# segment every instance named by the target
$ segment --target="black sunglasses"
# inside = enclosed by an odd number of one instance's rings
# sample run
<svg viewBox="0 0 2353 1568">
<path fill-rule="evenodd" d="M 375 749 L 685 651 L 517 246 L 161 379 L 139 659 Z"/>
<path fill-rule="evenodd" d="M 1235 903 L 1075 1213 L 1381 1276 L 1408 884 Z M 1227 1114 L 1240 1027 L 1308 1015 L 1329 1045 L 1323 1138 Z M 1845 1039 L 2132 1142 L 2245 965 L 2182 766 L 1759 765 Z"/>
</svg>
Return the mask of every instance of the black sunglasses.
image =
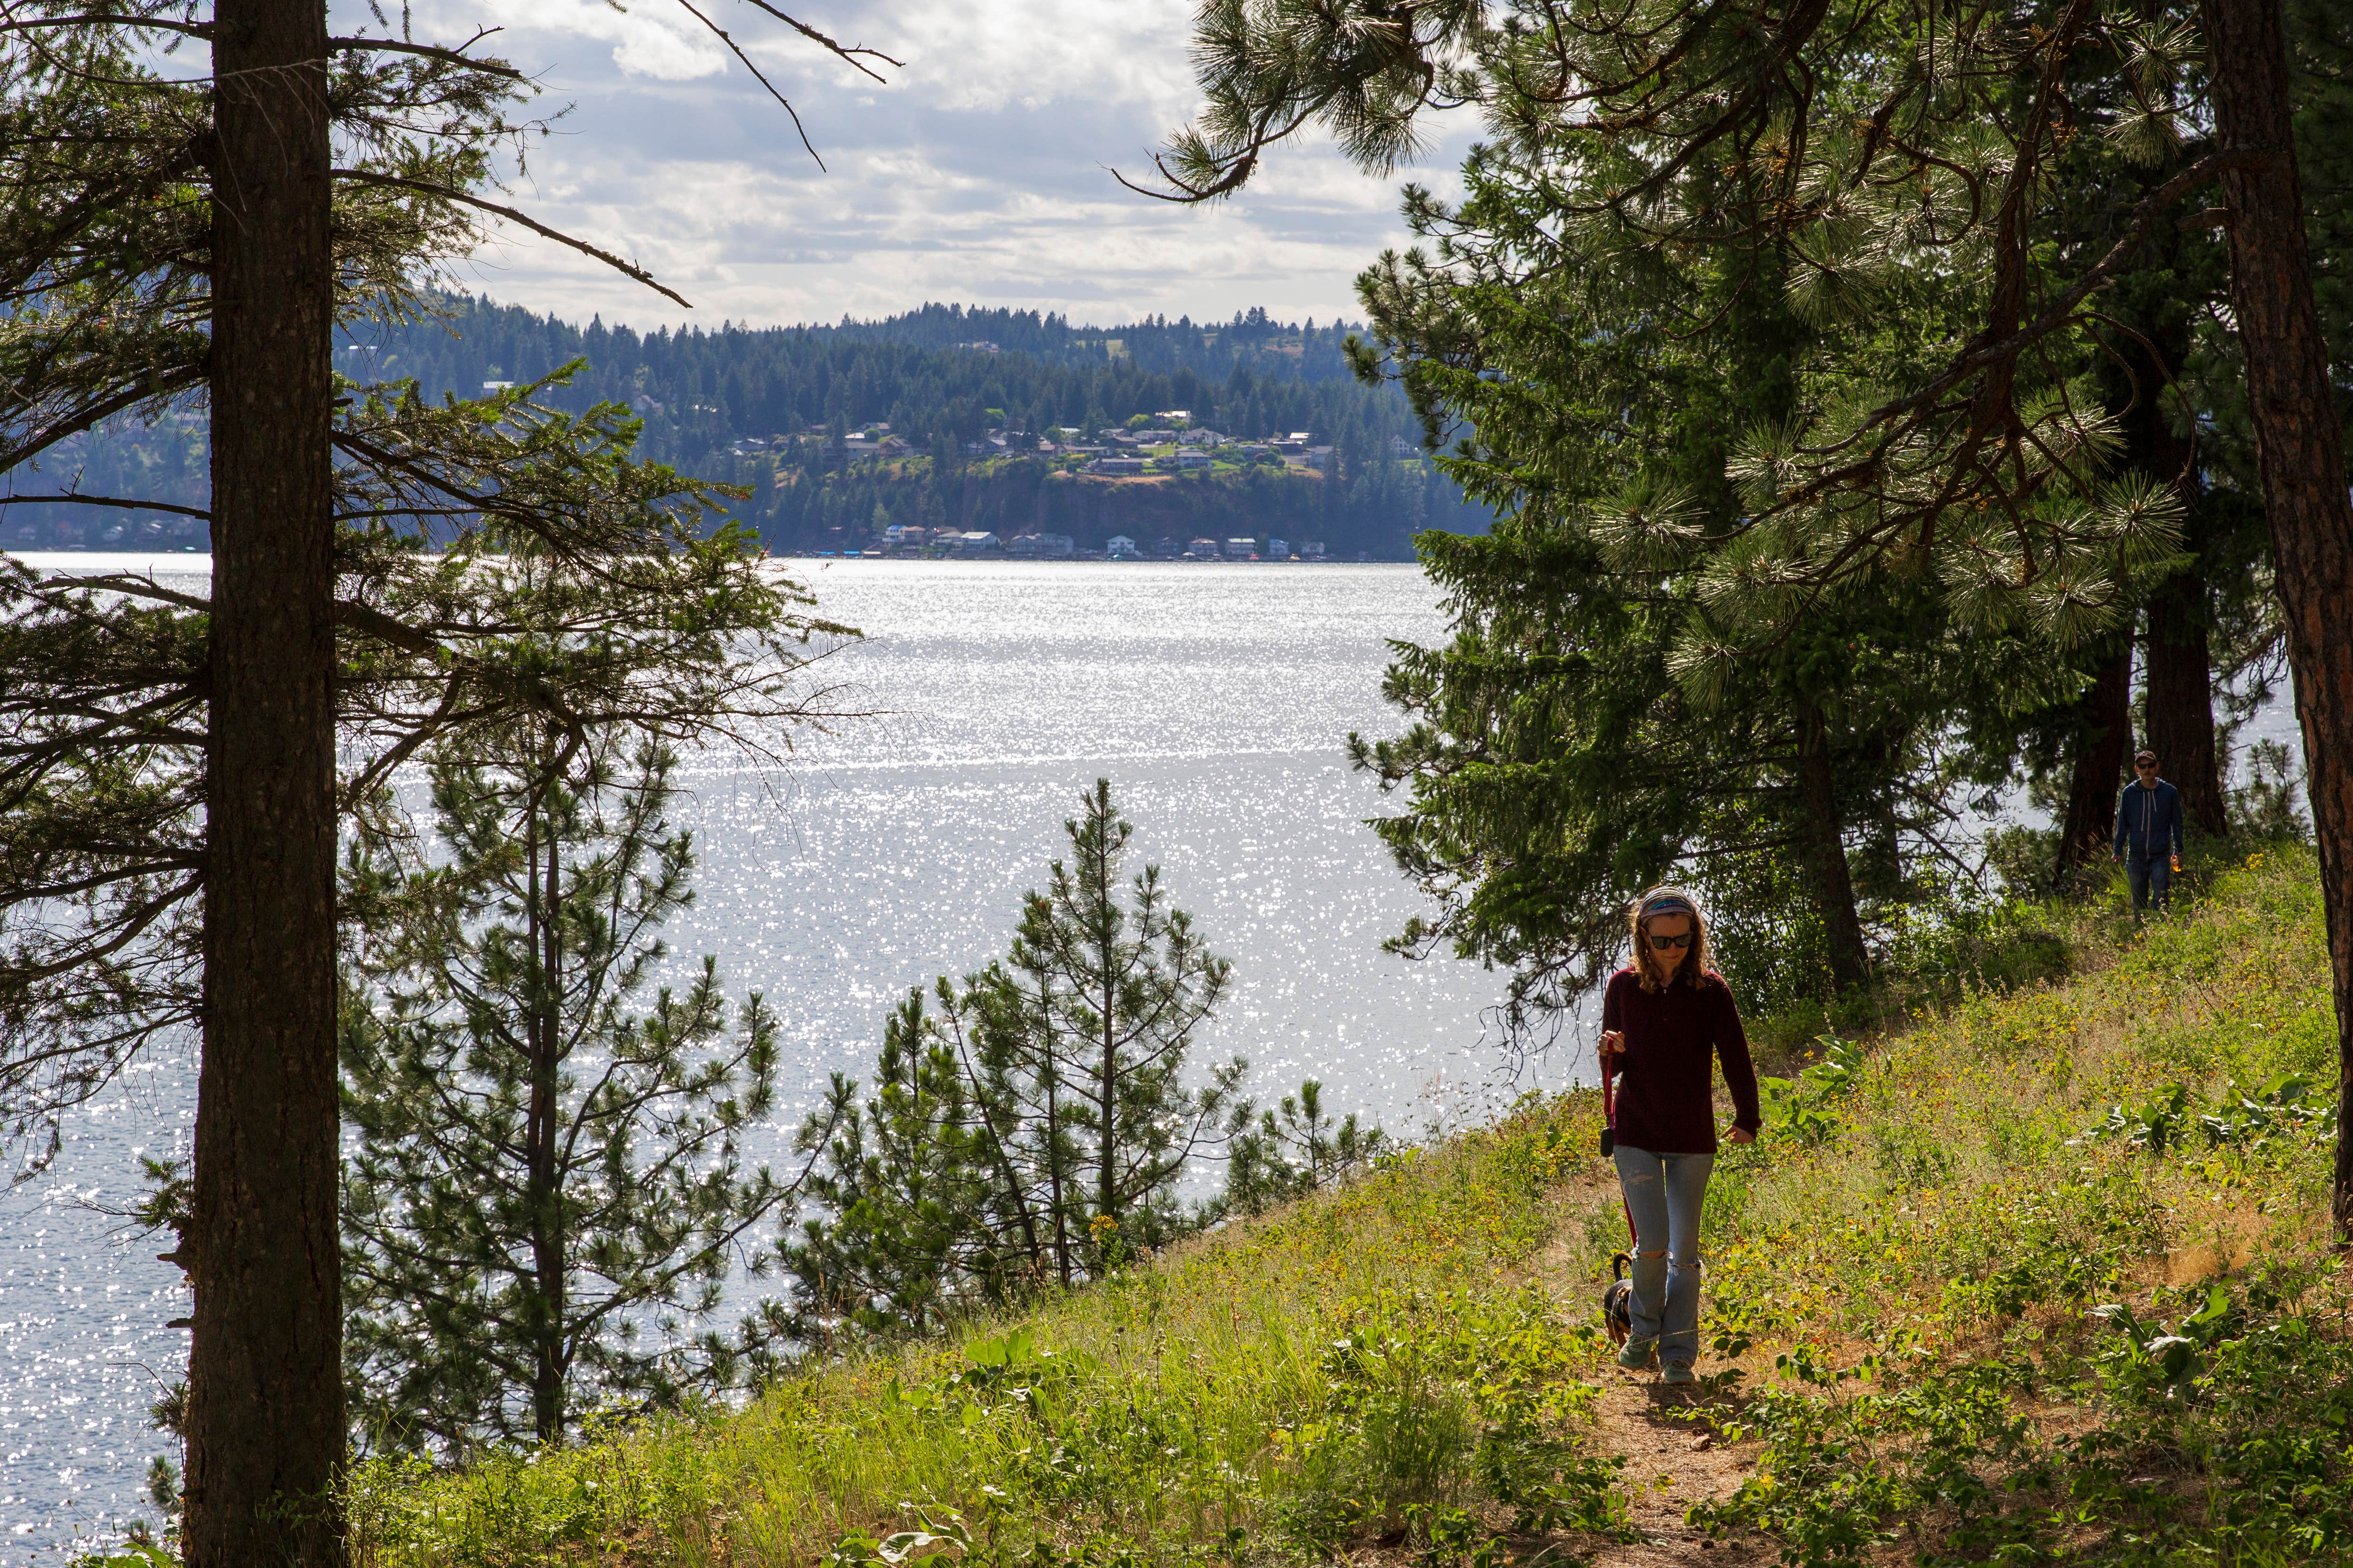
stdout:
<svg viewBox="0 0 2353 1568">
<path fill-rule="evenodd" d="M 1681 948 L 1689 948 L 1694 941 L 1694 933 L 1687 932 L 1673 936 L 1652 934 L 1648 937 L 1652 950 L 1661 952 Z"/>
</svg>

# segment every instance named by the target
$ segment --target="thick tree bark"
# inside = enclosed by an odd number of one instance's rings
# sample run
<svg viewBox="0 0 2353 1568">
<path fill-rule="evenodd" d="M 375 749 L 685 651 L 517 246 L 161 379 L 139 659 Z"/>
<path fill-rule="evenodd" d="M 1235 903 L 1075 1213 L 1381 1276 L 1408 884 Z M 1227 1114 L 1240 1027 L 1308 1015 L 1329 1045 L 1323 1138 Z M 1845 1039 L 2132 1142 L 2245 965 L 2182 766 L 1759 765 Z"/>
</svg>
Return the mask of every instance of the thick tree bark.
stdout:
<svg viewBox="0 0 2353 1568">
<path fill-rule="evenodd" d="M 2147 603 L 2146 698 L 2147 746 L 2159 757 L 2161 773 L 2180 790 L 2186 824 L 2191 838 L 2225 837 L 2229 830 L 2212 710 L 2212 682 L 2206 594 L 2203 579 L 2192 572 L 2169 578 Z"/>
<path fill-rule="evenodd" d="M 2148 601 L 2145 651 L 2147 745 L 2158 755 L 2163 774 L 2179 789 L 2187 825 L 2194 836 L 2219 837 L 2228 834 L 2225 803 L 2213 719 L 2208 599 L 2202 574 L 2195 565 L 2163 583 Z M 2185 544 L 2197 554 L 2201 490 L 2189 437 L 2177 430 L 2171 414 L 2179 395 L 2172 388 L 2188 352 L 2189 324 L 2183 320 L 2151 325 L 2141 337 L 2124 338 L 2116 346 L 2129 367 L 2134 386 L 2122 419 L 2127 464 L 2176 489 L 2189 521 Z"/>
<path fill-rule="evenodd" d="M 2340 1061 L 2340 1105 L 2353 1109 L 2353 508 L 2304 229 L 2304 206 L 2293 145 L 2288 72 L 2279 0 L 2207 0 L 2201 8 L 2219 147 L 2252 156 L 2221 178 L 2232 261 L 2232 300 L 2241 339 L 2263 490 L 2305 752 L 2331 959 Z M 2353 1244 L 2353 1113 L 2340 1116 L 2332 1209 L 2340 1243 Z"/>
<path fill-rule="evenodd" d="M 214 45 L 212 425 L 214 570 L 210 640 L 204 1030 L 194 1156 L 192 1336 L 185 1550 L 192 1568 L 324 1567 L 343 1561 L 335 1489 L 346 1453 L 341 1341 L 333 892 L 334 859 L 330 416 L 332 302 L 325 14 L 320 0 L 220 0 Z"/>
<path fill-rule="evenodd" d="M 1841 992 L 1864 984 L 1868 978 L 1868 957 L 1844 845 L 1843 818 L 1839 812 L 1826 717 L 1810 699 L 1798 700 L 1799 726 L 1798 771 L 1805 841 L 1805 860 L 1815 901 L 1823 920 L 1833 983 Z"/>
<path fill-rule="evenodd" d="M 2082 867 L 2096 863 L 2111 853 L 2117 792 L 2121 785 L 2131 739 L 2129 706 L 2131 648 L 2128 640 L 2097 668 L 2093 683 L 2080 698 L 2067 805 L 2055 878 L 2063 889 Z"/>
</svg>

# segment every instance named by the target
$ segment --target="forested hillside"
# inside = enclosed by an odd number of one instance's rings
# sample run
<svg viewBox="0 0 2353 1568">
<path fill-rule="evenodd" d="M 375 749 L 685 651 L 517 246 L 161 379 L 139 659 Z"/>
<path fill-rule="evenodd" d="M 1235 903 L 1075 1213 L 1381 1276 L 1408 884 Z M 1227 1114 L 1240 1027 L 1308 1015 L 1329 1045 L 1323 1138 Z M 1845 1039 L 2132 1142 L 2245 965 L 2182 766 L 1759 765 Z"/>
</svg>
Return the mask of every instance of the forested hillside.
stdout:
<svg viewBox="0 0 2353 1568">
<path fill-rule="evenodd" d="M 1405 559 L 1419 528 L 1482 529 L 1487 515 L 1394 442 L 1417 443 L 1419 427 L 1402 395 L 1355 381 L 1344 355 L 1347 324 L 1277 323 L 1260 309 L 1215 324 L 1158 319 L 1107 329 L 1074 326 L 1058 315 L 936 305 L 888 320 L 815 327 L 640 332 L 593 321 L 585 327 L 487 300 L 458 298 L 444 319 L 396 330 L 371 328 L 339 348 L 338 369 L 357 384 L 413 380 L 427 395 L 479 396 L 487 383 L 528 383 L 577 363 L 570 382 L 548 388 L 540 402 L 573 413 L 604 401 L 628 404 L 643 421 L 640 454 L 754 491 L 739 511 L 779 550 L 818 544 L 839 528 L 860 533 L 888 521 L 992 530 L 1047 527 L 1092 543 L 1114 532 L 1280 534 L 1327 541 L 1335 552 Z M 1048 480 L 1048 466 L 984 442 L 989 431 L 1093 430 L 1176 409 L 1228 434 L 1251 438 L 1304 431 L 1335 451 L 1329 473 L 1275 469 L 1171 484 Z M 15 476 L 13 492 L 133 496 L 201 509 L 208 490 L 204 417 L 185 412 L 154 427 L 111 427 Z M 0 508 L 0 542 L 18 548 L 198 548 L 202 521 L 158 510 L 48 503 Z M 842 449 L 839 432 L 886 427 L 915 454 L 909 461 L 864 460 Z"/>
</svg>

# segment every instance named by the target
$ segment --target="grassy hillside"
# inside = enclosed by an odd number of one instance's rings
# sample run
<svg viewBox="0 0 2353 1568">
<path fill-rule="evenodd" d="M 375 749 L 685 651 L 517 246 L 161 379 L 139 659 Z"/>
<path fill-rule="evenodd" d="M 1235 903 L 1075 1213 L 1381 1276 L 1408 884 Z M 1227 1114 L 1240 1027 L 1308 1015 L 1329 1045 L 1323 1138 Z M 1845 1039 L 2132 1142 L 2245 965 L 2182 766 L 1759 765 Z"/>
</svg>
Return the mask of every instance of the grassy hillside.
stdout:
<svg viewBox="0 0 2353 1568">
<path fill-rule="evenodd" d="M 1527 1102 L 1494 1127 L 1388 1163 L 1353 1185 L 946 1340 L 877 1350 L 791 1379 L 745 1412 L 644 1422 L 575 1449 L 500 1459 L 458 1477 L 372 1464 L 354 1479 L 361 1562 L 371 1565 L 543 1563 L 770 1564 L 966 1559 L 1024 1563 L 1533 1561 L 2258 1563 L 2353 1560 L 2353 1351 L 2347 1279 L 2325 1247 L 2326 1148 L 2333 1128 L 2333 1043 L 2313 863 L 2295 851 L 2215 872 L 2193 910 L 2119 946 L 2113 913 L 2077 917 L 2075 978 L 2010 995 L 1977 994 L 1826 1059 L 1772 1096 L 1773 1122 L 1757 1149 L 1727 1152 L 1710 1193 L 1706 1383 L 1672 1393 L 1608 1368 L 1591 1303 L 1623 1226 L 1594 1147 L 1599 1109 L 1586 1094 Z"/>
</svg>

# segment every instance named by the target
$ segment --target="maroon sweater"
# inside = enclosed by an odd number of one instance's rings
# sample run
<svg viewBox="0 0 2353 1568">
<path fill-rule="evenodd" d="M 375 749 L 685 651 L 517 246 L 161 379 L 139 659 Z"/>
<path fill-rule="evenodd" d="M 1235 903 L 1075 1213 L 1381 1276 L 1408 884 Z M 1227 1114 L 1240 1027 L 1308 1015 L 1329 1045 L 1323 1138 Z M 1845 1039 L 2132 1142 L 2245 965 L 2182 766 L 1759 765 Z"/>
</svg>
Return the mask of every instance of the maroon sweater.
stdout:
<svg viewBox="0 0 2353 1568">
<path fill-rule="evenodd" d="M 1618 1059 L 1620 1077 L 1615 1104 L 1616 1142 L 1658 1153 L 1715 1152 L 1718 1147 L 1713 1103 L 1713 1065 L 1719 1058 L 1736 1105 L 1735 1126 L 1753 1131 L 1761 1127 L 1757 1089 L 1751 1056 L 1733 997 L 1721 977 L 1710 972 L 1697 987 L 1677 981 L 1658 993 L 1646 992 L 1631 966 L 1611 975 L 1604 994 L 1603 1029 L 1623 1031 L 1625 1053 Z"/>
</svg>

